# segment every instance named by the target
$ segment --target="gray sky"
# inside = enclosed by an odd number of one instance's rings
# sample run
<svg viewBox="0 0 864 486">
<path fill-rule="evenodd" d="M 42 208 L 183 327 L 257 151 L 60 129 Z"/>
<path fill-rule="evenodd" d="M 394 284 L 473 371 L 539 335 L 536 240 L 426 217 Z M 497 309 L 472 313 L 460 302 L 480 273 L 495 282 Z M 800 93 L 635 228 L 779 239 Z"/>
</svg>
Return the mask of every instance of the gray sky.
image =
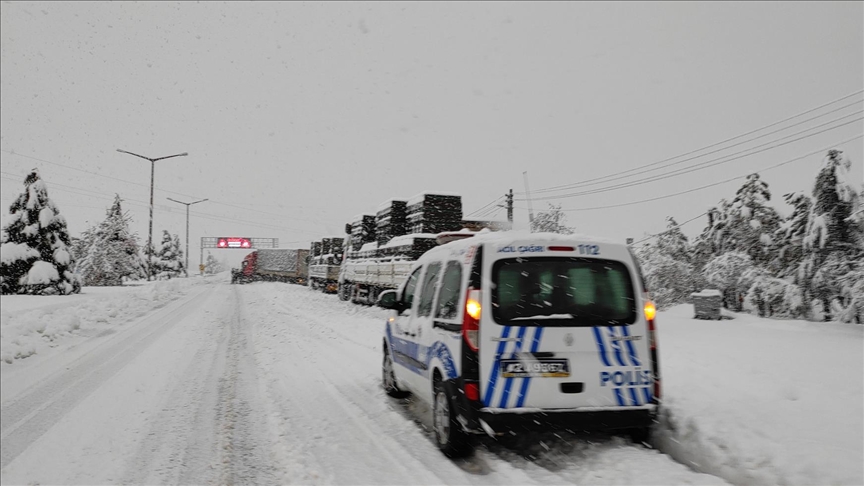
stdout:
<svg viewBox="0 0 864 486">
<path fill-rule="evenodd" d="M 602 193 L 548 200 L 538 198 L 600 188 L 604 184 L 546 193 L 542 189 L 582 182 L 688 153 L 804 112 L 864 89 L 864 4 L 860 2 L 689 2 L 659 3 L 610 2 L 216 3 L 3 2 L 0 23 L 2 42 L 0 146 L 3 222 L 29 168 L 38 167 L 74 236 L 103 218 L 115 192 L 122 196 L 143 242 L 147 238 L 150 162 L 117 152 L 119 148 L 154 158 L 186 151 L 190 156 L 157 162 L 154 231 L 158 243 L 163 227 L 185 239 L 185 207 L 165 199 L 211 200 L 191 207 L 191 262 L 197 263 L 200 236 L 277 237 L 285 247 L 308 247 L 308 241 L 341 234 L 356 214 L 371 213 L 384 201 L 432 191 L 461 194 L 466 215 L 479 210 L 512 188 L 516 193 L 515 227 L 527 227 L 524 174 L 526 170 L 536 212 L 559 203 L 576 231 L 621 239 L 660 232 L 669 214 L 682 223 L 734 194 L 744 178 L 685 194 L 630 206 L 581 211 L 668 195 L 759 171 L 784 215 L 783 193 L 809 189 L 827 146 L 841 149 L 853 160 L 855 180 L 862 181 L 862 139 L 837 144 L 863 133 L 861 94 L 730 143 L 738 143 L 822 114 L 812 121 L 693 160 L 674 159 L 676 170 L 764 144 L 791 143 L 682 175 Z M 703 216 L 684 226 L 687 235 L 697 235 L 707 222 Z M 760 170 L 813 152 L 818 153 L 767 171 Z M 663 173 L 657 171 L 607 184 L 630 182 Z M 506 219 L 503 208 L 491 216 Z"/>
</svg>

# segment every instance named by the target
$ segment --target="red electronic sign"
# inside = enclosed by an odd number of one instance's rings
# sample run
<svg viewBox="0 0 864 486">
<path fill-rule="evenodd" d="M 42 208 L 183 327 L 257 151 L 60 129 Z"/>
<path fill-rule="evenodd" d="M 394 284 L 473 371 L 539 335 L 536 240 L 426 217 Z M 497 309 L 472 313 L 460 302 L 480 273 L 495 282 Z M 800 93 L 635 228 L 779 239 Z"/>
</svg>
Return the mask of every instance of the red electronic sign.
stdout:
<svg viewBox="0 0 864 486">
<path fill-rule="evenodd" d="M 220 237 L 217 241 L 217 248 L 236 248 L 247 249 L 252 247 L 251 241 L 249 238 L 237 237 Z"/>
</svg>

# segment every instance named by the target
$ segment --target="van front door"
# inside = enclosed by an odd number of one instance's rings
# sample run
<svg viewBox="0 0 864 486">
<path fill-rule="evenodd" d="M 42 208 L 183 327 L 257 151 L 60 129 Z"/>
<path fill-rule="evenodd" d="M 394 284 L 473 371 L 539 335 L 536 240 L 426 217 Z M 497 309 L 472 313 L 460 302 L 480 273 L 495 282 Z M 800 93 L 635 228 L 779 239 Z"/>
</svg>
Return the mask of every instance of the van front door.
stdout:
<svg viewBox="0 0 864 486">
<path fill-rule="evenodd" d="M 403 310 L 397 314 L 389 325 L 390 333 L 389 341 L 392 348 L 392 355 L 394 363 L 394 373 L 399 384 L 412 388 L 413 379 L 416 374 L 414 370 L 416 368 L 413 357 L 416 349 L 412 327 L 412 318 L 416 311 L 416 301 L 415 296 L 417 287 L 422 271 L 422 267 L 416 269 L 408 278 L 400 296 L 400 303 Z"/>
<path fill-rule="evenodd" d="M 432 326 L 433 319 L 432 314 L 437 287 L 441 272 L 441 262 L 433 262 L 427 265 L 419 287 L 416 311 L 413 315 L 409 327 L 410 332 L 415 345 L 412 350 L 415 369 L 413 387 L 422 395 L 431 394 L 429 362 L 429 348 L 433 337 Z"/>
</svg>

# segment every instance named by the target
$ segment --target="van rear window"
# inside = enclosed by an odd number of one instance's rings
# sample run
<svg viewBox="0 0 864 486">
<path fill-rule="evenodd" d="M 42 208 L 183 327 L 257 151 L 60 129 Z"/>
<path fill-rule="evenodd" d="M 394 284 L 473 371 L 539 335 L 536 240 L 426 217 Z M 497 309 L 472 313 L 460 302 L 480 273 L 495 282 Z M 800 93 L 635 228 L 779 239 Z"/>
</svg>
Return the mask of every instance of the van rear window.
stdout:
<svg viewBox="0 0 864 486">
<path fill-rule="evenodd" d="M 633 324 L 637 315 L 632 280 L 627 268 L 622 262 L 593 259 L 550 257 L 535 257 L 498 260 L 492 267 L 492 316 L 496 323 L 507 325 L 532 326 L 588 326 Z"/>
</svg>

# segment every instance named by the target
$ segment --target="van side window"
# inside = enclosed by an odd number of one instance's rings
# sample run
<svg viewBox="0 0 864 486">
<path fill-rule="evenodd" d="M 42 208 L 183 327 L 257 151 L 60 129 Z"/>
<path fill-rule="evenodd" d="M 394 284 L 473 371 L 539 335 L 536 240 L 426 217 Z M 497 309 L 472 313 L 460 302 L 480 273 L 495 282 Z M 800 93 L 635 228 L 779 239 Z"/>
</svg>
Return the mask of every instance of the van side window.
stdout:
<svg viewBox="0 0 864 486">
<path fill-rule="evenodd" d="M 405 305 L 406 309 L 412 308 L 413 300 L 417 284 L 422 268 L 418 268 L 410 275 L 406 283 L 405 289 L 402 296 L 402 301 Z"/>
<path fill-rule="evenodd" d="M 462 276 L 462 272 L 461 265 L 457 262 L 451 261 L 447 263 L 440 287 L 436 312 L 434 317 L 444 319 L 454 319 L 457 317 L 460 300 Z"/>
<path fill-rule="evenodd" d="M 437 261 L 429 265 L 423 280 L 423 284 L 420 296 L 420 301 L 418 309 L 418 316 L 430 316 L 431 314 L 435 292 L 436 283 L 439 277 L 441 265 Z"/>
</svg>

